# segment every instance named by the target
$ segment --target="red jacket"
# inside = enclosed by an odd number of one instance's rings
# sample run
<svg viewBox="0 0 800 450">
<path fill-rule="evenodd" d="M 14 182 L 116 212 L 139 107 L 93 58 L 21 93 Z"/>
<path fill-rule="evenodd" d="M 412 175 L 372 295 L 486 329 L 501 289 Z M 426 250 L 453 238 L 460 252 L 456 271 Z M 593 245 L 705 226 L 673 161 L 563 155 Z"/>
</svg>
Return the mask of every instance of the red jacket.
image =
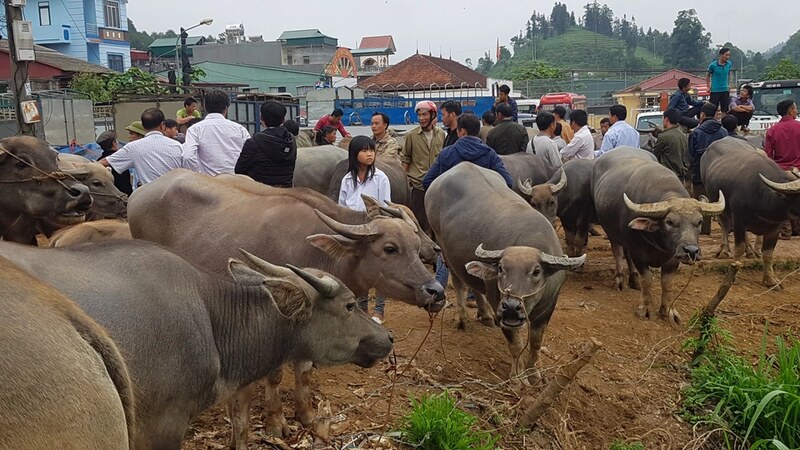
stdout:
<svg viewBox="0 0 800 450">
<path fill-rule="evenodd" d="M 347 137 L 348 133 L 340 119 L 337 126 L 332 125 L 330 119 L 330 115 L 325 115 L 321 118 L 320 118 L 314 128 L 317 131 L 321 131 L 323 127 L 328 126 L 332 126 L 338 130 L 341 133 L 342 137 Z"/>
<path fill-rule="evenodd" d="M 772 159 L 784 170 L 789 170 L 794 167 L 800 167 L 800 123 L 792 117 L 788 115 L 782 118 L 779 122 L 767 130 L 764 145 L 764 149 L 768 156 Z"/>
</svg>

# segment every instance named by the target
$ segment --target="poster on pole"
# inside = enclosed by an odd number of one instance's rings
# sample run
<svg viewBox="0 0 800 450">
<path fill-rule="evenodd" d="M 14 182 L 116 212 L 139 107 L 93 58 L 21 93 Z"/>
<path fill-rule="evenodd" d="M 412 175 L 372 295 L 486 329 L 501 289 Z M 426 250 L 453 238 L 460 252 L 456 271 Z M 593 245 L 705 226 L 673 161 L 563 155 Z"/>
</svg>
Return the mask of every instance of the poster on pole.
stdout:
<svg viewBox="0 0 800 450">
<path fill-rule="evenodd" d="M 39 122 L 41 121 L 41 116 L 38 107 L 37 103 L 34 99 L 29 101 L 24 101 L 20 103 L 24 122 L 28 124 Z"/>
</svg>

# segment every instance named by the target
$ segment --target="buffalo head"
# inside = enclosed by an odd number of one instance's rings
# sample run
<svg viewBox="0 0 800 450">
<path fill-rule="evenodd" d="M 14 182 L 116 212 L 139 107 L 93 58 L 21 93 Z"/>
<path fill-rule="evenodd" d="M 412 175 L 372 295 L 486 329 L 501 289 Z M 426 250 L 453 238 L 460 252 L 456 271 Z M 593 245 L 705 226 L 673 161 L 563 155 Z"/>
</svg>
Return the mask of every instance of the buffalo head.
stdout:
<svg viewBox="0 0 800 450">
<path fill-rule="evenodd" d="M 338 222 L 319 211 L 315 210 L 316 215 L 337 235 L 318 234 L 307 237 L 308 242 L 338 260 L 338 264 L 346 264 L 353 277 L 347 285 L 363 291 L 363 296 L 371 287 L 390 297 L 434 311 L 439 311 L 444 305 L 444 289 L 428 272 L 420 259 L 421 241 L 414 227 L 404 219 L 384 217 L 378 217 L 365 224 L 351 225 Z"/>
<path fill-rule="evenodd" d="M 374 219 L 381 216 L 392 217 L 402 219 L 408 223 L 415 231 L 421 242 L 420 253 L 419 257 L 424 262 L 428 264 L 433 264 L 436 260 L 441 250 L 437 244 L 427 235 L 419 224 L 414 214 L 407 206 L 390 202 L 385 206 L 381 206 L 379 202 L 372 197 L 362 194 L 362 198 L 367 208 L 367 212 L 370 219 Z"/>
<path fill-rule="evenodd" d="M 561 169 L 560 181 L 556 184 L 548 183 L 532 186 L 530 179 L 526 179 L 524 183 L 518 179 L 518 187 L 521 192 L 531 197 L 530 202 L 533 208 L 540 212 L 543 215 L 553 224 L 555 221 L 558 209 L 557 196 L 567 186 L 567 176 L 565 171 Z"/>
<path fill-rule="evenodd" d="M 550 255 L 536 248 L 519 246 L 507 248 L 503 250 L 485 250 L 481 243 L 475 251 L 476 256 L 489 262 L 473 261 L 467 263 L 466 268 L 469 274 L 487 281 L 496 280 L 501 300 L 495 313 L 502 327 L 508 328 L 518 328 L 525 324 L 528 319 L 528 314 L 541 300 L 545 291 L 548 277 L 561 270 L 574 269 L 583 265 L 586 259 L 585 255 L 575 258 Z"/>
<path fill-rule="evenodd" d="M 86 215 L 86 220 L 93 220 L 123 218 L 127 217 L 127 199 L 129 198 L 114 185 L 114 178 L 110 171 L 99 164 L 95 163 L 88 163 L 66 171 L 70 175 L 88 188 L 93 200 L 92 205 Z"/>
<path fill-rule="evenodd" d="M 387 330 L 373 321 L 357 307 L 354 295 L 335 277 L 316 269 L 302 269 L 289 265 L 282 267 L 273 265 L 241 249 L 246 263 L 233 259 L 229 260 L 229 271 L 240 284 L 265 287 L 284 320 L 293 322 L 292 330 L 297 345 L 295 357 L 312 362 L 317 366 L 353 363 L 368 368 L 389 354 L 392 348 L 392 338 Z"/>
<path fill-rule="evenodd" d="M 50 149 L 44 141 L 30 137 L 11 137 L 0 140 L 0 213 L 8 217 L 19 216 L 26 216 L 39 219 L 51 219 L 65 225 L 81 222 L 92 203 L 92 199 L 87 188 L 59 170 L 56 163 L 57 153 Z"/>
<path fill-rule="evenodd" d="M 725 208 L 725 201 L 724 194 L 720 190 L 718 202 L 710 203 L 688 198 L 671 198 L 660 202 L 639 204 L 632 202 L 626 193 L 622 195 L 627 208 L 639 216 L 629 222 L 629 228 L 648 233 L 660 233 L 664 244 L 658 244 L 665 249 L 675 249 L 674 257 L 683 262 L 692 262 L 700 259 L 701 253 L 698 242 L 699 231 L 704 217 L 710 217 L 722 214 Z M 651 242 L 659 242 L 655 238 Z"/>
</svg>

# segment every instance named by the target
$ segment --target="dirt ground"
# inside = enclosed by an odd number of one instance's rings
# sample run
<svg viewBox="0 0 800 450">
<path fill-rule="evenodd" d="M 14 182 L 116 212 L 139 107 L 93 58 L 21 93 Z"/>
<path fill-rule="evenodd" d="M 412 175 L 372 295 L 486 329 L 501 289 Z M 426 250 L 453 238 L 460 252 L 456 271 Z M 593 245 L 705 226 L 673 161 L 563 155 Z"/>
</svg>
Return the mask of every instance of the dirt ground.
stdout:
<svg viewBox="0 0 800 450">
<path fill-rule="evenodd" d="M 448 389 L 457 395 L 461 407 L 479 416 L 479 427 L 501 435 L 500 447 L 507 449 L 606 449 L 615 440 L 644 442 L 647 449 L 702 448 L 701 430 L 696 431 L 676 414 L 682 402 L 681 389 L 687 385 L 687 354 L 681 350 L 681 343 L 691 336 L 685 329 L 689 318 L 712 298 L 724 276 L 722 271 L 731 261 L 712 259 L 720 240 L 718 229 L 701 240 L 705 260 L 694 268 L 682 265 L 673 288 L 676 293 L 686 288 L 675 304 L 685 323 L 676 329 L 660 321 L 640 321 L 634 315 L 640 293 L 629 289 L 619 292 L 610 289 L 614 265 L 608 241 L 601 237 L 590 237 L 587 265 L 582 273 L 570 273 L 546 333 L 540 362 L 546 382 L 557 367 L 572 359 L 580 345 L 593 336 L 605 345 L 565 390 L 532 431 L 516 427 L 520 396 L 505 383 L 510 367 L 507 346 L 499 329 L 483 326 L 475 320 L 475 310 L 470 310 L 473 320 L 466 331 L 456 330 L 456 309 L 448 308 L 438 317 L 412 365 L 395 384 L 393 393 L 387 362 L 367 370 L 352 366 L 318 369 L 313 376 L 315 397 L 330 400 L 333 412 L 332 446 L 319 448 L 356 448 L 366 434 L 397 430 L 400 417 L 410 409 L 409 398 Z M 718 310 L 721 325 L 732 332 L 737 349 L 747 354 L 757 353 L 766 323 L 771 334 L 790 333 L 800 337 L 800 274 L 794 270 L 800 260 L 800 239 L 778 242 L 775 261 L 793 264 L 778 264 L 777 276 L 784 279 L 784 291 L 769 291 L 761 283 L 762 275 L 754 260 L 748 260 L 737 281 Z M 400 302 L 387 302 L 386 326 L 394 331 L 397 362 L 402 371 L 431 328 L 426 313 Z M 204 414 L 192 426 L 182 447 L 186 450 L 226 448 L 231 434 L 223 408 L 218 406 Z M 292 373 L 287 369 L 281 391 L 286 415 L 296 433 L 285 442 L 292 448 L 308 448 L 308 439 L 292 416 Z M 249 445 L 251 449 L 287 448 L 274 446 L 262 433 L 263 395 L 253 403 Z M 541 391 L 543 384 L 526 389 L 533 394 Z M 656 282 L 653 297 L 658 300 L 660 288 Z M 453 291 L 448 288 L 448 298 L 454 301 Z"/>
</svg>

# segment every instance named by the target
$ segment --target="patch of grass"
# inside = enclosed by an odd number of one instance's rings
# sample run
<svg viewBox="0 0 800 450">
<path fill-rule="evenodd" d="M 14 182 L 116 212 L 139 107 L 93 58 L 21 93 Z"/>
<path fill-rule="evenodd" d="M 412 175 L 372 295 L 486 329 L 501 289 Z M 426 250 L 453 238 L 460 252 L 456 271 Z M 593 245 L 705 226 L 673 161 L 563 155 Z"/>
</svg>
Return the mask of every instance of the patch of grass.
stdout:
<svg viewBox="0 0 800 450">
<path fill-rule="evenodd" d="M 792 271 L 800 269 L 800 261 L 794 260 L 785 260 L 783 261 L 774 261 L 773 266 L 774 270 L 779 271 Z M 762 260 L 743 260 L 743 266 L 741 270 L 747 270 L 762 271 L 764 267 Z M 727 273 L 730 267 L 730 263 L 723 263 L 711 262 L 708 267 L 712 270 L 723 274 Z"/>
<path fill-rule="evenodd" d="M 609 450 L 645 450 L 645 446 L 640 442 L 627 443 L 627 442 L 617 440 L 613 442 L 609 448 Z"/>
<path fill-rule="evenodd" d="M 689 348 L 705 340 L 706 352 L 691 371 L 691 385 L 684 390 L 684 403 L 681 415 L 691 422 L 706 422 L 738 438 L 733 440 L 745 443 L 743 447 L 727 438 L 723 444 L 728 448 L 793 448 L 800 448 L 800 341 L 792 338 L 775 337 L 775 354 L 767 354 L 767 330 L 765 329 L 758 361 L 755 366 L 745 359 L 735 354 L 729 346 L 730 335 L 723 331 L 714 323 L 709 334 L 686 344 Z"/>
<path fill-rule="evenodd" d="M 488 432 L 475 429 L 476 417 L 458 408 L 454 398 L 446 391 L 437 395 L 423 396 L 420 400 L 412 399 L 412 410 L 402 420 L 402 430 L 405 440 L 416 448 L 424 450 L 493 450 L 499 438 Z"/>
</svg>

